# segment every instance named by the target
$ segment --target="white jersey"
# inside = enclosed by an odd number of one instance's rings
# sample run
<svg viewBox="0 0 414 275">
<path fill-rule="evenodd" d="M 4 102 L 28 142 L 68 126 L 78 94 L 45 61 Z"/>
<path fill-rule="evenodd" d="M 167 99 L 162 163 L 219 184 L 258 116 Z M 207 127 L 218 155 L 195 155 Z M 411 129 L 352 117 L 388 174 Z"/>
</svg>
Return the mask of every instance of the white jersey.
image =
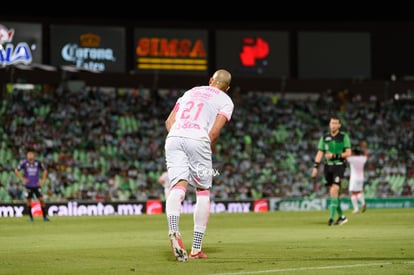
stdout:
<svg viewBox="0 0 414 275">
<path fill-rule="evenodd" d="M 367 156 L 364 156 L 360 155 L 358 156 L 349 156 L 347 159 L 350 165 L 350 175 L 349 190 L 352 191 L 362 191 L 363 187 L 364 177 L 364 168 L 365 164 L 367 161 Z"/>
<path fill-rule="evenodd" d="M 226 116 L 227 120 L 230 120 L 233 112 L 234 106 L 233 102 L 229 96 L 224 92 L 212 86 L 197 86 L 185 92 L 182 97 L 179 98 L 175 106 L 176 114 L 176 119 L 169 132 L 168 136 L 184 137 L 199 140 L 210 141 L 208 134 L 212 127 L 218 114 Z"/>
</svg>

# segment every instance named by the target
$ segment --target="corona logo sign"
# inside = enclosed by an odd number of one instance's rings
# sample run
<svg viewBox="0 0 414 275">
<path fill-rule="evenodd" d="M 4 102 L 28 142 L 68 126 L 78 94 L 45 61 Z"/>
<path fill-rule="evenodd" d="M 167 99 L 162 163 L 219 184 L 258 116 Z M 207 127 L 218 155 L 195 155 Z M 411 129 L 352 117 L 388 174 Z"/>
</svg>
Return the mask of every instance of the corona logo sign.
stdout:
<svg viewBox="0 0 414 275">
<path fill-rule="evenodd" d="M 100 36 L 91 33 L 88 33 L 80 35 L 80 46 L 85 47 L 94 47 L 96 48 L 100 46 L 101 40 Z"/>
<path fill-rule="evenodd" d="M 114 52 L 112 48 L 106 48 L 100 47 L 101 40 L 100 36 L 92 33 L 86 33 L 79 36 L 79 44 L 72 43 L 68 43 L 63 46 L 61 50 L 61 57 L 66 61 L 74 64 L 77 68 L 81 68 L 93 70 L 98 71 L 105 71 L 106 67 L 104 62 L 115 62 Z"/>
<path fill-rule="evenodd" d="M 244 38 L 243 41 L 242 51 L 240 54 L 240 60 L 242 65 L 246 67 L 252 67 L 256 66 L 258 60 L 262 60 L 264 59 L 268 56 L 270 51 L 268 42 L 263 39 L 259 37 L 257 38 Z"/>
<path fill-rule="evenodd" d="M 174 38 L 143 37 L 138 39 L 136 48 L 137 62 L 137 68 L 143 70 L 172 70 L 195 71 L 207 71 L 207 54 L 203 39 L 193 39 L 186 38 L 182 39 Z"/>
<path fill-rule="evenodd" d="M 14 35 L 14 29 L 8 29 L 4 26 L 0 24 L 0 65 L 4 66 L 21 63 L 26 65 L 32 63 L 32 54 L 30 48 L 27 43 L 23 42 L 17 43 L 16 47 L 11 43 Z"/>
</svg>

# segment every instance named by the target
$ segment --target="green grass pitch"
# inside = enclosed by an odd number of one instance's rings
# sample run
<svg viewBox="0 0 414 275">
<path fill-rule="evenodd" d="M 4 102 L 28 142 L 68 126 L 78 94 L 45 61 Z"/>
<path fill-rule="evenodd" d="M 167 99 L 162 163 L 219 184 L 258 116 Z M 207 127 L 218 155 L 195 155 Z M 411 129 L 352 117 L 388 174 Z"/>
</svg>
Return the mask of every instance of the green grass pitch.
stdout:
<svg viewBox="0 0 414 275">
<path fill-rule="evenodd" d="M 158 274 L 198 275 L 289 274 L 414 274 L 414 209 L 368 209 L 366 213 L 354 214 L 346 212 L 349 222 L 341 226 L 327 226 L 328 211 L 279 211 L 263 213 L 212 213 L 203 244 L 208 259 L 189 260 L 183 263 L 176 261 L 172 254 L 168 238 L 166 215 L 67 217 L 51 217 L 51 222 L 44 222 L 39 216 L 30 224 L 28 217 L 18 218 L 0 218 L 0 274 Z M 191 248 L 193 222 L 191 214 L 182 214 L 180 222 L 180 229 L 187 251 Z"/>
</svg>

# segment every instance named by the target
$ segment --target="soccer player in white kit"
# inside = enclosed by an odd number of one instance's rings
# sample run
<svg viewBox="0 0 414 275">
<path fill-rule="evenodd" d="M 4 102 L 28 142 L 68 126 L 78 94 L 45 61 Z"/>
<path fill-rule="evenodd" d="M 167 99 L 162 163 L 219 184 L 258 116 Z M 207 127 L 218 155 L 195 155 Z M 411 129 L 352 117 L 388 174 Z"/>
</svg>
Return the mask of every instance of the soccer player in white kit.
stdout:
<svg viewBox="0 0 414 275">
<path fill-rule="evenodd" d="M 359 206 L 358 202 L 361 204 L 362 212 L 366 212 L 366 204 L 364 195 L 363 191 L 364 185 L 364 167 L 367 161 L 367 153 L 366 148 L 363 147 L 362 150 L 358 149 L 353 150 L 352 155 L 347 158 L 348 163 L 349 161 L 350 169 L 349 192 L 351 197 L 351 201 L 353 209 L 353 213 L 359 213 Z"/>
<path fill-rule="evenodd" d="M 189 184 L 196 189 L 196 201 L 193 218 L 194 222 L 193 242 L 189 259 L 202 259 L 207 257 L 202 248 L 202 243 L 210 215 L 210 191 L 214 174 L 212 164 L 212 154 L 223 127 L 231 118 L 234 108 L 234 104 L 228 93 L 231 81 L 231 75 L 228 71 L 221 69 L 215 72 L 209 80 L 209 85 L 194 87 L 183 94 L 177 101 L 165 123 L 168 133 L 165 144 L 166 163 L 171 186 L 169 195 L 166 201 L 166 213 L 168 224 L 169 236 L 173 253 L 178 261 L 183 262 L 188 260 L 187 252 L 183 244 L 179 228 L 179 221 L 181 210 L 181 204 L 185 197 Z"/>
</svg>

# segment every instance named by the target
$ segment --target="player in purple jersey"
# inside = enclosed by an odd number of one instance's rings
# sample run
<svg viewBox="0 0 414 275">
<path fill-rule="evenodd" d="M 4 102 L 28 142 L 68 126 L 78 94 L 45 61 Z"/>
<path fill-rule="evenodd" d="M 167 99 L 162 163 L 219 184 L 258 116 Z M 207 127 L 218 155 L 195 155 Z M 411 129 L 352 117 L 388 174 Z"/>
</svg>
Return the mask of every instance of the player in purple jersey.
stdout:
<svg viewBox="0 0 414 275">
<path fill-rule="evenodd" d="M 15 170 L 15 173 L 22 183 L 23 182 L 26 188 L 26 194 L 25 192 L 26 201 L 29 211 L 30 221 L 33 222 L 32 208 L 31 205 L 34 195 L 40 201 L 44 221 L 49 221 L 47 216 L 46 207 L 42 192 L 41 187 L 45 182 L 47 178 L 48 173 L 46 168 L 44 164 L 35 158 L 35 153 L 33 150 L 29 149 L 27 153 L 27 158 L 21 161 L 20 162 Z M 23 175 L 19 172 L 22 170 L 25 171 Z M 40 174 L 42 176 L 40 179 Z"/>
<path fill-rule="evenodd" d="M 215 145 L 225 124 L 231 119 L 234 107 L 233 101 L 228 94 L 232 75 L 227 71 L 222 69 L 216 71 L 210 79 L 208 85 L 194 87 L 183 94 L 177 101 L 165 122 L 168 133 L 165 143 L 166 162 L 171 186 L 169 194 L 166 200 L 166 210 L 169 232 L 169 236 L 173 253 L 177 260 L 183 262 L 189 259 L 204 259 L 208 256 L 202 251 L 202 243 L 209 219 L 210 209 L 210 190 L 212 186 L 212 180 L 214 173 L 212 167 L 212 154 L 215 150 Z M 190 255 L 188 256 L 182 241 L 181 235 L 179 231 L 179 220 L 181 212 L 181 204 L 184 199 L 189 185 L 196 190 L 196 203 L 193 216 L 194 221 L 193 242 Z"/>
</svg>

